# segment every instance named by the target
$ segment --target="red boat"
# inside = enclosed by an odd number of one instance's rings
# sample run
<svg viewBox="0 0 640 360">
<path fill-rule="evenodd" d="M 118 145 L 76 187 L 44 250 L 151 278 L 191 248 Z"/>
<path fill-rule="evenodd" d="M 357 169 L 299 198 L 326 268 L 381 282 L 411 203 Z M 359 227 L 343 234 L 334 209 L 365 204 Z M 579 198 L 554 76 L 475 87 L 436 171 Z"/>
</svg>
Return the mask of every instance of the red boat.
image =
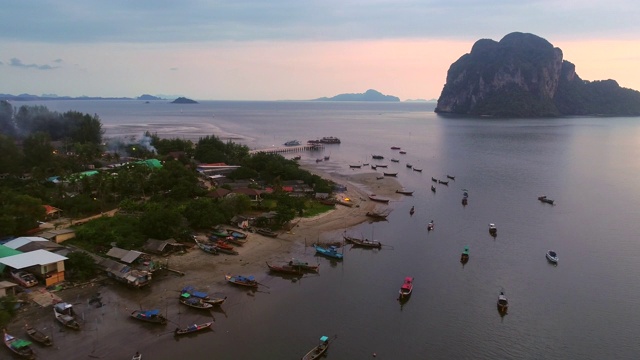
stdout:
<svg viewBox="0 0 640 360">
<path fill-rule="evenodd" d="M 413 277 L 405 277 L 404 283 L 403 284 L 400 289 L 399 294 L 399 299 L 401 300 L 406 299 L 411 295 L 413 286 Z"/>
</svg>

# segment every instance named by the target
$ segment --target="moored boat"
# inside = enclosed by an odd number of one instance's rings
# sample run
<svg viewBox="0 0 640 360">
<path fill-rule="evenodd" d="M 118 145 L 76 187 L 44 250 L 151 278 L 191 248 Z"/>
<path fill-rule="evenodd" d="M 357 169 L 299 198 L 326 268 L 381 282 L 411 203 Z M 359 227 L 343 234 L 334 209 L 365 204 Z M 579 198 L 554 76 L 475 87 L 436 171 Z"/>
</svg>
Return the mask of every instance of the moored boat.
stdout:
<svg viewBox="0 0 640 360">
<path fill-rule="evenodd" d="M 403 150 L 399 151 L 400 154 L 407 154 L 407 152 Z"/>
<path fill-rule="evenodd" d="M 396 177 L 398 173 L 397 172 L 393 173 L 391 173 L 383 172 L 383 175 L 386 176 L 392 177 Z"/>
<path fill-rule="evenodd" d="M 448 185 L 449 181 L 438 180 L 438 183 L 441 184 L 449 186 Z"/>
<path fill-rule="evenodd" d="M 49 346 L 53 345 L 53 342 L 50 336 L 49 336 L 27 324 L 26 326 L 25 324 L 25 329 L 28 336 L 34 341 L 45 346 Z"/>
<path fill-rule="evenodd" d="M 331 258 L 341 260 L 343 259 L 343 253 L 339 253 L 336 246 L 323 247 L 316 244 L 312 244 L 318 254 Z"/>
<path fill-rule="evenodd" d="M 428 223 L 427 228 L 427 230 L 430 231 L 434 229 L 434 221 L 432 220 Z"/>
<path fill-rule="evenodd" d="M 388 216 L 388 214 L 384 213 L 372 212 L 368 212 L 367 211 L 366 216 L 373 218 L 377 220 L 385 220 Z"/>
<path fill-rule="evenodd" d="M 415 211 L 415 210 L 414 206 L 412 206 L 409 213 L 411 214 L 409 215 L 413 215 Z"/>
<path fill-rule="evenodd" d="M 384 156 L 380 155 L 374 155 L 376 154 L 372 155 L 372 158 L 375 159 L 384 159 Z"/>
<path fill-rule="evenodd" d="M 286 142 L 283 144 L 286 146 L 298 146 L 302 144 L 297 140 L 291 140 Z"/>
<path fill-rule="evenodd" d="M 413 167 L 413 171 L 420 172 L 422 172 L 422 169 L 420 168 Z"/>
<path fill-rule="evenodd" d="M 326 336 L 322 336 L 320 339 L 320 343 L 312 349 L 306 354 L 302 357 L 302 360 L 314 360 L 320 358 L 327 350 L 329 346 L 329 343 L 330 339 Z"/>
<path fill-rule="evenodd" d="M 377 165 L 375 166 L 377 167 L 382 168 L 386 168 L 389 166 L 386 164 L 379 164 Z"/>
<path fill-rule="evenodd" d="M 198 247 L 203 251 L 210 254 L 217 255 L 218 255 L 218 252 L 216 246 L 200 242 L 194 238 L 195 241 Z"/>
<path fill-rule="evenodd" d="M 439 180 L 433 177 L 431 179 L 432 181 L 437 183 L 438 181 Z"/>
<path fill-rule="evenodd" d="M 431 187 L 431 191 L 435 193 L 436 192 L 436 188 L 432 185 Z"/>
<path fill-rule="evenodd" d="M 396 194 L 397 193 L 409 196 L 413 195 L 414 191 L 408 191 L 400 190 L 396 190 Z"/>
<path fill-rule="evenodd" d="M 489 232 L 492 236 L 496 236 L 497 234 L 497 229 L 494 223 L 490 223 L 489 226 Z"/>
<path fill-rule="evenodd" d="M 413 166 L 412 164 L 408 163 L 407 162 L 406 167 L 411 169 Z"/>
<path fill-rule="evenodd" d="M 181 293 L 179 300 L 180 302 L 181 303 L 187 306 L 198 309 L 207 310 L 212 308 L 213 306 L 212 304 L 204 302 L 202 299 L 191 295 L 190 293 Z"/>
<path fill-rule="evenodd" d="M 295 275 L 302 275 L 302 272 L 300 268 L 289 265 L 273 265 L 266 262 L 266 264 L 271 272 L 284 274 Z"/>
<path fill-rule="evenodd" d="M 355 238 L 353 237 L 343 236 L 345 242 L 350 243 L 354 246 L 358 247 L 369 248 L 375 248 L 379 249 L 383 246 L 382 245 L 379 241 L 364 239 Z"/>
<path fill-rule="evenodd" d="M 539 196 L 538 199 L 539 200 L 542 202 L 547 203 L 552 205 L 554 204 L 554 200 L 547 198 L 547 196 L 545 195 L 541 196 Z"/>
<path fill-rule="evenodd" d="M 8 334 L 5 329 L 4 334 L 4 343 L 7 348 L 17 355 L 23 358 L 31 359 L 35 359 L 35 354 L 33 350 L 30 346 L 32 343 L 26 340 L 17 338 L 9 334 Z"/>
<path fill-rule="evenodd" d="M 258 288 L 258 283 L 255 279 L 254 276 L 250 276 L 246 277 L 241 275 L 236 275 L 226 274 L 225 277 L 226 281 L 232 284 L 242 286 L 254 288 Z"/>
<path fill-rule="evenodd" d="M 402 148 L 397 146 L 392 146 L 391 149 L 394 150 L 399 150 Z"/>
<path fill-rule="evenodd" d="M 158 309 L 154 309 L 150 310 L 133 310 L 129 316 L 135 319 L 151 323 L 159 324 L 163 325 L 167 323 L 167 319 L 162 315 Z"/>
<path fill-rule="evenodd" d="M 413 286 L 413 277 L 412 277 L 406 276 L 408 277 L 405 277 L 404 281 L 399 291 L 399 299 L 402 300 L 407 299 L 410 295 L 411 297 Z"/>
<path fill-rule="evenodd" d="M 142 354 L 138 352 L 137 352 L 133 355 L 132 360 L 142 360 Z"/>
<path fill-rule="evenodd" d="M 462 201 L 462 205 L 465 206 L 468 204 L 468 199 L 465 197 L 463 197 Z"/>
<path fill-rule="evenodd" d="M 455 176 L 447 175 L 446 176 L 446 177 L 452 180 L 455 180 Z"/>
<path fill-rule="evenodd" d="M 362 165 L 349 165 L 350 168 L 361 168 Z"/>
<path fill-rule="evenodd" d="M 468 262 L 469 258 L 469 247 L 467 246 L 466 245 L 461 255 L 460 261 L 462 264 L 466 264 Z"/>
<path fill-rule="evenodd" d="M 397 163 L 401 160 L 393 158 L 389 161 Z"/>
<path fill-rule="evenodd" d="M 508 301 L 503 291 L 501 291 L 498 298 L 497 303 L 497 308 L 499 312 L 501 315 L 505 315 L 507 313 L 508 309 Z"/>
<path fill-rule="evenodd" d="M 557 264 L 559 260 L 558 256 L 556 252 L 552 250 L 548 250 L 546 254 L 546 257 L 548 261 L 554 264 Z"/>
<path fill-rule="evenodd" d="M 293 258 L 288 262 L 288 265 L 299 269 L 302 271 L 311 272 L 316 272 L 316 274 L 319 270 L 319 264 L 317 265 L 311 265 L 307 262 L 304 262 L 300 260 Z"/>
<path fill-rule="evenodd" d="M 65 326 L 75 330 L 80 330 L 80 326 L 75 317 L 76 317 L 75 311 L 73 309 L 72 305 L 64 302 L 61 302 L 54 305 L 53 308 L 55 319 Z"/>
<path fill-rule="evenodd" d="M 199 324 L 193 324 L 188 326 L 184 328 L 176 328 L 174 331 L 174 335 L 179 336 L 202 331 L 211 329 L 213 322 L 205 322 L 207 323 Z"/>
<path fill-rule="evenodd" d="M 192 297 L 200 298 L 203 302 L 218 306 L 222 304 L 228 297 L 213 297 L 208 294 L 204 292 L 198 291 L 191 285 L 187 285 L 181 290 L 181 294 L 188 293 Z"/>
</svg>

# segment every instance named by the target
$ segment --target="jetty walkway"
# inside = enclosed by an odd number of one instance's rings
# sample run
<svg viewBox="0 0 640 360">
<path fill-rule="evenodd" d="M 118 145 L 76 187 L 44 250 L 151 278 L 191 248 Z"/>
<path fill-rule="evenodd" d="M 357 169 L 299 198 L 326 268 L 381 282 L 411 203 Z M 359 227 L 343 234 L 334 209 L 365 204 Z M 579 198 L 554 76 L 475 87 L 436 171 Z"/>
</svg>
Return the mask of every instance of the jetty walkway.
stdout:
<svg viewBox="0 0 640 360">
<path fill-rule="evenodd" d="M 250 150 L 248 154 L 267 153 L 273 154 L 276 153 L 285 153 L 294 152 L 311 151 L 315 151 L 324 150 L 324 144 L 306 144 L 308 145 L 290 146 L 273 147 L 269 148 Z"/>
</svg>

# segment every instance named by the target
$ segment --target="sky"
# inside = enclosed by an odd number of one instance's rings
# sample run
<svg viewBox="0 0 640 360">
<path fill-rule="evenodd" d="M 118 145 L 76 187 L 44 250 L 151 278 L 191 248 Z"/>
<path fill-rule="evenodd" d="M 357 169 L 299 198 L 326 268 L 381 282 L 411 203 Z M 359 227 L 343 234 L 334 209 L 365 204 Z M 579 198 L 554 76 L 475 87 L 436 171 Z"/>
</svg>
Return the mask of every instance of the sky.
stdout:
<svg viewBox="0 0 640 360">
<path fill-rule="evenodd" d="M 538 35 L 563 51 L 564 59 L 576 64 L 576 72 L 584 81 L 614 79 L 623 87 L 640 90 L 640 1 L 634 0 L 421 0 L 231 0 L 152 0 L 3 0 L 0 15 L 0 93 L 13 94 L 119 97 L 136 97 L 144 94 L 187 97 L 198 100 L 306 100 L 346 93 L 360 93 L 373 89 L 402 99 L 438 99 L 445 83 L 448 67 L 471 49 L 478 39 L 498 40 L 512 32 L 523 32 Z"/>
</svg>

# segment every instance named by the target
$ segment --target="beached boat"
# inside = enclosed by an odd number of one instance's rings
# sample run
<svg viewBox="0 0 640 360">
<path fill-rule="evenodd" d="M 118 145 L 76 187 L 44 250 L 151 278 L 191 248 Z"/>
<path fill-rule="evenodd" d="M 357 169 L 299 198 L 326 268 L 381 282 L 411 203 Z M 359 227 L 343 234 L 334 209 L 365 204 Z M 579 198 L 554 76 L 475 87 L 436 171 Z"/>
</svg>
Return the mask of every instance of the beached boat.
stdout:
<svg viewBox="0 0 640 360">
<path fill-rule="evenodd" d="M 5 329 L 4 334 L 4 342 L 6 347 L 14 353 L 19 356 L 23 358 L 30 359 L 35 359 L 35 354 L 33 350 L 30 346 L 32 343 L 26 340 L 17 338 L 9 334 L 8 334 Z"/>
<path fill-rule="evenodd" d="M 469 258 L 469 247 L 467 246 L 466 245 L 461 255 L 460 261 L 462 264 L 466 264 L 468 262 Z"/>
<path fill-rule="evenodd" d="M 300 260 L 293 258 L 288 262 L 289 266 L 300 269 L 301 271 L 312 272 L 316 272 L 316 274 L 319 270 L 319 264 L 317 265 L 311 265 L 307 262 L 304 262 Z"/>
<path fill-rule="evenodd" d="M 554 264 L 557 264 L 559 260 L 558 256 L 556 252 L 552 250 L 548 250 L 546 254 L 546 257 L 548 261 Z"/>
<path fill-rule="evenodd" d="M 184 328 L 176 328 L 174 332 L 174 335 L 179 336 L 207 330 L 211 329 L 213 322 L 205 322 L 207 323 L 200 324 L 196 324 L 190 325 Z"/>
<path fill-rule="evenodd" d="M 216 246 L 200 242 L 194 238 L 195 241 L 198 247 L 203 251 L 210 254 L 217 255 L 218 255 L 218 252 Z"/>
<path fill-rule="evenodd" d="M 226 232 L 231 236 L 237 239 L 246 239 L 248 238 L 248 234 L 234 229 L 226 229 Z"/>
<path fill-rule="evenodd" d="M 397 146 L 392 146 L 391 149 L 394 150 L 399 150 L 402 148 Z"/>
<path fill-rule="evenodd" d="M 436 188 L 432 185 L 431 187 L 431 191 L 435 193 L 436 192 Z"/>
<path fill-rule="evenodd" d="M 272 265 L 267 262 L 266 263 L 266 264 L 271 272 L 284 274 L 293 275 L 302 275 L 302 272 L 300 268 L 289 265 Z"/>
<path fill-rule="evenodd" d="M 411 169 L 413 166 L 412 164 L 408 163 L 407 162 L 406 167 Z"/>
<path fill-rule="evenodd" d="M 231 249 L 228 247 L 229 245 L 222 247 L 218 244 L 214 245 L 217 252 L 231 255 L 240 255 L 238 254 L 240 253 L 233 249 Z"/>
<path fill-rule="evenodd" d="M 161 314 L 160 315 L 160 310 L 156 309 L 150 310 L 135 310 L 131 312 L 130 317 L 134 318 L 134 319 L 143 321 L 151 323 L 159 324 L 163 325 L 167 323 L 167 319 Z"/>
<path fill-rule="evenodd" d="M 428 223 L 427 228 L 427 230 L 430 231 L 434 229 L 434 221 L 432 220 Z"/>
<path fill-rule="evenodd" d="M 376 154 L 372 155 L 372 158 L 375 159 L 384 159 L 384 156 L 380 155 L 374 155 Z"/>
<path fill-rule="evenodd" d="M 316 244 L 313 245 L 313 246 L 318 254 L 331 258 L 341 260 L 343 259 L 343 253 L 339 253 L 336 246 L 323 247 Z"/>
<path fill-rule="evenodd" d="M 407 299 L 410 295 L 411 297 L 413 286 L 413 277 L 405 277 L 404 281 L 399 291 L 399 298 L 400 300 Z"/>
<path fill-rule="evenodd" d="M 326 336 L 322 336 L 320 339 L 320 343 L 312 349 L 301 358 L 303 360 L 315 360 L 323 356 L 328 349 L 330 341 L 330 339 Z"/>
<path fill-rule="evenodd" d="M 389 203 L 390 199 L 380 198 L 375 195 L 375 194 L 371 194 L 368 196 L 370 200 L 382 203 Z"/>
<path fill-rule="evenodd" d="M 547 198 L 547 196 L 545 195 L 538 197 L 538 200 L 545 203 L 553 205 L 554 204 L 554 200 Z"/>
<path fill-rule="evenodd" d="M 350 168 L 361 168 L 362 165 L 349 165 Z"/>
<path fill-rule="evenodd" d="M 53 345 L 53 341 L 50 336 L 49 336 L 27 324 L 26 326 L 25 324 L 25 329 L 28 336 L 34 341 L 45 346 L 49 346 Z"/>
<path fill-rule="evenodd" d="M 396 190 L 396 194 L 397 193 L 409 196 L 413 195 L 414 191 L 408 191 L 400 190 Z"/>
<path fill-rule="evenodd" d="M 396 177 L 398 173 L 397 172 L 393 173 L 391 173 L 383 172 L 383 175 L 386 176 L 392 177 Z"/>
<path fill-rule="evenodd" d="M 398 159 L 392 158 L 391 161 L 392 162 L 398 163 L 400 160 Z"/>
<path fill-rule="evenodd" d="M 379 164 L 377 165 L 375 166 L 377 167 L 382 168 L 386 168 L 389 166 L 386 164 Z"/>
<path fill-rule="evenodd" d="M 399 152 L 399 153 L 405 155 L 403 154 L 407 154 L 407 152 L 402 150 L 400 151 Z"/>
<path fill-rule="evenodd" d="M 38 281 L 34 275 L 28 272 L 21 270 L 15 270 L 10 273 L 12 278 L 20 285 L 27 288 L 35 286 L 38 284 Z"/>
<path fill-rule="evenodd" d="M 433 177 L 431 178 L 432 182 L 436 182 L 437 184 L 438 181 L 439 180 Z"/>
<path fill-rule="evenodd" d="M 232 250 L 235 248 L 227 242 L 225 237 L 224 241 L 223 239 L 219 239 L 213 244 L 217 247 L 218 251 L 219 249 Z"/>
<path fill-rule="evenodd" d="M 446 177 L 452 180 L 455 180 L 455 176 L 447 175 L 446 176 Z"/>
<path fill-rule="evenodd" d="M 192 285 L 187 285 L 181 290 L 181 294 L 188 293 L 192 297 L 200 298 L 203 302 L 211 304 L 215 306 L 221 305 L 228 297 L 211 297 L 208 293 L 197 291 Z"/>
<path fill-rule="evenodd" d="M 297 140 L 291 140 L 286 142 L 283 144 L 286 146 L 298 146 L 302 144 Z"/>
<path fill-rule="evenodd" d="M 414 206 L 412 206 L 409 213 L 411 214 L 409 215 L 413 215 L 415 211 L 415 210 Z"/>
<path fill-rule="evenodd" d="M 449 186 L 448 185 L 449 181 L 438 180 L 438 183 L 441 184 Z"/>
<path fill-rule="evenodd" d="M 213 306 L 212 304 L 204 302 L 202 299 L 191 295 L 190 293 L 181 293 L 179 300 L 180 302 L 181 303 L 187 306 L 198 309 L 207 310 L 212 308 Z"/>
<path fill-rule="evenodd" d="M 80 326 L 76 319 L 76 315 L 73 309 L 72 305 L 64 302 L 61 302 L 54 305 L 53 308 L 55 318 L 62 324 L 65 326 L 75 330 L 80 330 Z"/>
<path fill-rule="evenodd" d="M 386 219 L 388 216 L 388 214 L 384 213 L 380 213 L 371 211 L 366 213 L 366 216 L 370 217 L 377 220 L 386 220 Z"/>
<path fill-rule="evenodd" d="M 508 301 L 503 291 L 501 291 L 498 298 L 497 303 L 497 308 L 499 312 L 501 315 L 505 315 L 507 313 L 508 309 Z"/>
<path fill-rule="evenodd" d="M 379 249 L 383 246 L 382 245 L 379 241 L 364 239 L 346 236 L 343 236 L 345 242 L 352 244 L 353 246 L 367 248 L 375 248 Z"/>
<path fill-rule="evenodd" d="M 138 352 L 137 352 L 133 355 L 132 360 L 142 360 L 142 354 Z"/>
<path fill-rule="evenodd" d="M 247 243 L 248 239 L 245 237 L 241 237 L 229 236 L 225 238 L 225 240 L 226 242 L 236 244 L 234 245 L 242 246 Z"/>
<path fill-rule="evenodd" d="M 263 235 L 263 236 L 274 237 L 274 238 L 278 236 L 278 233 L 275 232 L 268 229 L 263 228 L 259 228 L 255 230 L 257 233 Z"/>
<path fill-rule="evenodd" d="M 226 281 L 232 284 L 242 286 L 254 288 L 257 288 L 259 284 L 258 283 L 253 276 L 249 276 L 247 277 L 240 275 L 236 275 L 226 274 L 225 277 Z"/>
<path fill-rule="evenodd" d="M 420 168 L 417 168 L 413 167 L 413 171 L 420 172 L 424 171 Z"/>
</svg>

